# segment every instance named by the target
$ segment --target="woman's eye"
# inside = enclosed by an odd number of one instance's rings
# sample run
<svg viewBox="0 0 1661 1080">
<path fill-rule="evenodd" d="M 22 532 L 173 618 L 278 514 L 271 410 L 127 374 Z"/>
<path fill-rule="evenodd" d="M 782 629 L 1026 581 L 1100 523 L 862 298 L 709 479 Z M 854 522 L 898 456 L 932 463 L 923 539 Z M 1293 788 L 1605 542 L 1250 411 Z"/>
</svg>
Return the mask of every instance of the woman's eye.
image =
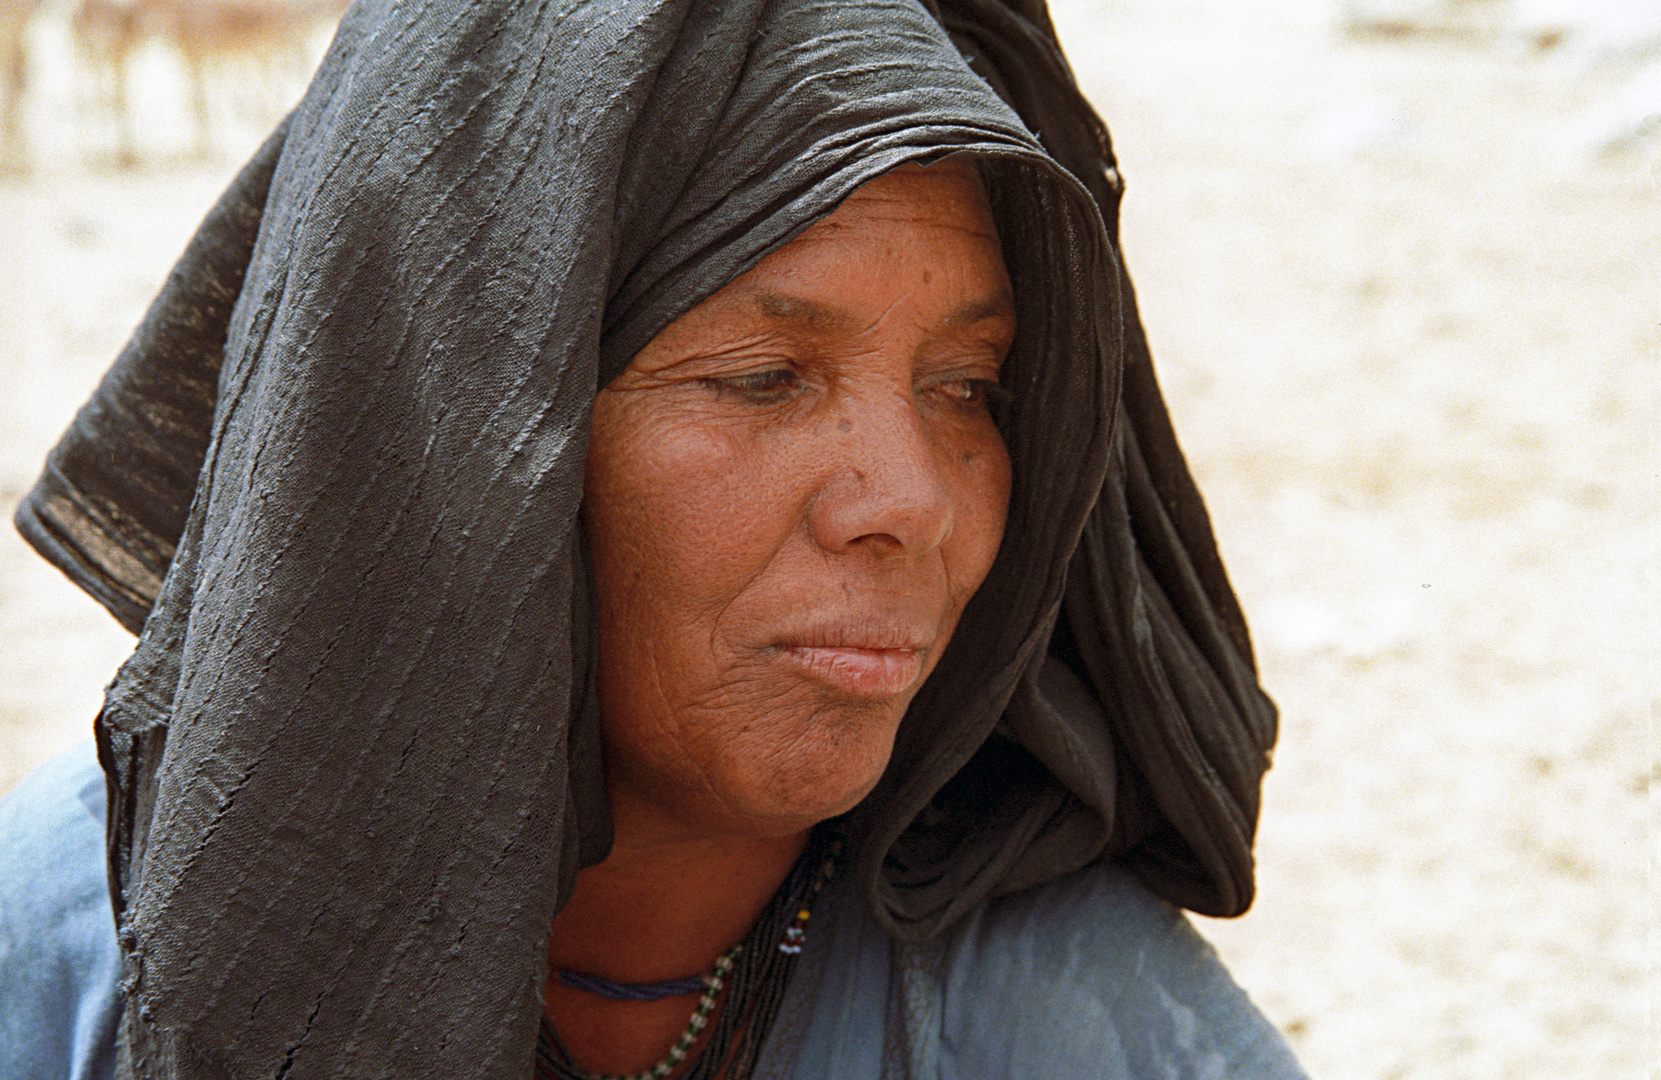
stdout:
<svg viewBox="0 0 1661 1080">
<path fill-rule="evenodd" d="M 732 376 L 713 378 L 708 380 L 721 394 L 734 394 L 757 403 L 775 402 L 792 394 L 801 384 L 800 375 L 789 369 L 781 368 Z"/>
<path fill-rule="evenodd" d="M 943 383 L 940 388 L 952 401 L 956 405 L 968 409 L 980 409 L 988 407 L 1008 397 L 1008 392 L 994 381 L 981 379 L 960 379 Z"/>
</svg>

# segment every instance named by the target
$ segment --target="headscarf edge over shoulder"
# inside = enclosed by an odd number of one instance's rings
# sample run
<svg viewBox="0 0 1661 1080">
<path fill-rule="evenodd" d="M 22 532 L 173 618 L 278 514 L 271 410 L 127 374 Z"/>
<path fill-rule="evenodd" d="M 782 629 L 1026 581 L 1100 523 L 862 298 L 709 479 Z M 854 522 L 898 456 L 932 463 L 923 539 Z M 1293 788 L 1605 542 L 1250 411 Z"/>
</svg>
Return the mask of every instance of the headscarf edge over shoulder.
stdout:
<svg viewBox="0 0 1661 1080">
<path fill-rule="evenodd" d="M 866 894 L 897 936 L 926 938 L 937 924 L 913 914 L 948 912 L 947 922 L 983 897 L 1051 880 L 1105 853 L 1125 860 L 1159 893 L 1185 907 L 1214 916 L 1238 915 L 1253 896 L 1252 846 L 1261 780 L 1276 733 L 1275 710 L 1258 685 L 1246 624 L 1227 580 L 1204 506 L 1178 446 L 1152 368 L 1129 277 L 1120 272 L 1116 301 L 1123 328 L 1123 381 L 1113 465 L 1108 471 L 1068 564 L 1065 596 L 1044 662 L 1023 666 L 1009 706 L 987 738 L 956 748 L 960 765 L 945 788 L 889 797 L 877 843 L 864 850 Z M 1089 189 L 1115 249 L 1122 182 L 1105 128 L 1078 90 L 1041 4 L 1002 5 L 995 0 L 943 0 L 936 12 L 969 62 L 1014 107 L 1052 155 Z"/>
<path fill-rule="evenodd" d="M 981 154 L 1017 284 L 1025 341 L 1010 370 L 1022 403 L 1002 421 L 1018 471 L 1010 543 L 905 726 L 888 777 L 860 810 L 859 882 L 878 920 L 899 937 L 935 935 L 975 903 L 1115 852 L 1171 899 L 1214 914 L 1241 910 L 1250 897 L 1250 836 L 1274 715 L 1256 687 L 1244 630 L 1153 380 L 1127 279 L 1117 275 L 1095 208 L 1113 229 L 1118 190 L 1104 131 L 1075 90 L 1046 23 L 979 0 L 935 13 L 1095 203 L 969 75 L 936 26 L 905 0 L 875 6 L 682 2 L 585 7 L 474 4 L 354 8 L 307 99 L 231 188 L 18 515 L 29 539 L 144 637 L 110 693 L 99 735 L 113 787 L 112 868 L 131 991 L 126 1030 L 135 1075 L 310 1074 L 523 1075 L 547 921 L 577 865 L 601 857 L 609 841 L 598 772 L 589 587 L 574 523 L 591 394 L 660 327 L 888 167 L 965 150 Z M 162 494 L 111 467 L 111 451 L 150 439 Z M 910 83 L 884 83 L 885 47 Z M 1060 461 L 1072 486 L 1042 498 Z M 893 40 L 862 41 L 877 19 Z"/>
</svg>

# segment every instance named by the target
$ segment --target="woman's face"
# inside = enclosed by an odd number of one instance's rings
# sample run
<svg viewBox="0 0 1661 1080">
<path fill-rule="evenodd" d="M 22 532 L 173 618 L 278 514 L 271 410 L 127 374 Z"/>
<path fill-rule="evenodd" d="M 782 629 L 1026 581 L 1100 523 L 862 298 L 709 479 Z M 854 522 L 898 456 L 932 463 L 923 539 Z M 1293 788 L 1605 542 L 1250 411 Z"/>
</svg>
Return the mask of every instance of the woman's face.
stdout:
<svg viewBox="0 0 1661 1080">
<path fill-rule="evenodd" d="M 972 169 L 951 162 L 896 170 L 862 186 L 830 215 L 664 329 L 596 399 L 583 514 L 600 599 L 599 686 L 609 784 L 619 813 L 642 809 L 687 831 L 783 835 L 857 804 L 880 778 L 906 707 L 943 652 L 965 604 L 989 571 L 1002 538 L 1010 462 L 986 406 L 1015 330 L 1010 286 L 983 191 Z"/>
</svg>

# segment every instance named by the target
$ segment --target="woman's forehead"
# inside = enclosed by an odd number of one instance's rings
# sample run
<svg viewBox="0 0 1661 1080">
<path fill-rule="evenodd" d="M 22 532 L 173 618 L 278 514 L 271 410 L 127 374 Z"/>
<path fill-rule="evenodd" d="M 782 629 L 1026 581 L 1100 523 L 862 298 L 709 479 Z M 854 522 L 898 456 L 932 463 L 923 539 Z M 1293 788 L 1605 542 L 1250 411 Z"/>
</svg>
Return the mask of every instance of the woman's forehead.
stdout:
<svg viewBox="0 0 1661 1080">
<path fill-rule="evenodd" d="M 667 326 L 632 360 L 631 369 L 654 368 L 686 349 L 716 348 L 732 334 L 776 333 L 813 338 L 861 337 L 889 318 L 897 318 L 931 334 L 973 332 L 976 325 L 995 321 L 1002 327 L 993 336 L 1005 337 L 1014 319 L 1014 303 L 997 236 L 976 171 L 956 164 L 893 171 L 865 184 L 825 218 Z"/>
<path fill-rule="evenodd" d="M 865 182 L 848 195 L 837 208 L 804 231 L 793 243 L 813 240 L 849 227 L 854 219 L 879 227 L 886 221 L 913 221 L 923 218 L 988 236 L 995 240 L 997 236 L 983 183 L 976 167 L 959 157 L 925 166 L 910 162 Z"/>
<path fill-rule="evenodd" d="M 915 281 L 889 280 L 888 285 L 908 290 L 933 283 L 940 273 L 956 279 L 963 295 L 953 301 L 953 321 L 961 321 L 960 307 L 1010 309 L 1009 287 L 997 233 L 977 171 L 965 163 L 951 160 L 927 168 L 910 164 L 873 178 L 858 188 L 830 213 L 718 292 L 740 300 L 771 317 L 824 324 L 846 291 L 868 286 L 897 273 L 917 276 Z"/>
</svg>

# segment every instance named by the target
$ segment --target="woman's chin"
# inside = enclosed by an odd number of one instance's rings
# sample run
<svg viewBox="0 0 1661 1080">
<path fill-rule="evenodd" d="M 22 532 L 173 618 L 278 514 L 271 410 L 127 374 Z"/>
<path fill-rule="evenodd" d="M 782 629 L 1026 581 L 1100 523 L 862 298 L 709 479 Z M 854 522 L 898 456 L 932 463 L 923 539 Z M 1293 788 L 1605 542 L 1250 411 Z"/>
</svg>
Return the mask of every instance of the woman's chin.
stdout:
<svg viewBox="0 0 1661 1080">
<path fill-rule="evenodd" d="M 727 776 L 700 810 L 685 814 L 684 821 L 701 825 L 710 832 L 743 833 L 759 837 L 791 835 L 853 809 L 878 782 L 887 761 L 886 753 L 875 763 L 847 760 L 817 762 L 797 760 L 785 768 L 764 775 L 752 773 Z"/>
<path fill-rule="evenodd" d="M 880 778 L 881 768 L 857 777 L 839 778 L 837 782 L 824 781 L 813 786 L 777 793 L 772 800 L 773 817 L 782 822 L 788 821 L 797 823 L 799 827 L 807 827 L 848 812 L 870 792 Z"/>
<path fill-rule="evenodd" d="M 612 745 L 607 769 L 615 809 L 628 816 L 624 801 L 651 807 L 652 833 L 771 836 L 790 835 L 851 810 L 875 787 L 888 765 L 902 708 L 877 708 L 865 703 L 851 707 L 815 701 L 806 709 L 777 705 L 734 735 L 677 745 L 677 754 L 654 758 Z"/>
<path fill-rule="evenodd" d="M 728 776 L 712 816 L 725 818 L 724 828 L 760 836 L 780 836 L 796 833 L 851 810 L 875 787 L 886 766 L 892 743 L 886 743 L 880 748 L 830 755 L 801 755 L 763 774 L 750 769 Z"/>
</svg>

